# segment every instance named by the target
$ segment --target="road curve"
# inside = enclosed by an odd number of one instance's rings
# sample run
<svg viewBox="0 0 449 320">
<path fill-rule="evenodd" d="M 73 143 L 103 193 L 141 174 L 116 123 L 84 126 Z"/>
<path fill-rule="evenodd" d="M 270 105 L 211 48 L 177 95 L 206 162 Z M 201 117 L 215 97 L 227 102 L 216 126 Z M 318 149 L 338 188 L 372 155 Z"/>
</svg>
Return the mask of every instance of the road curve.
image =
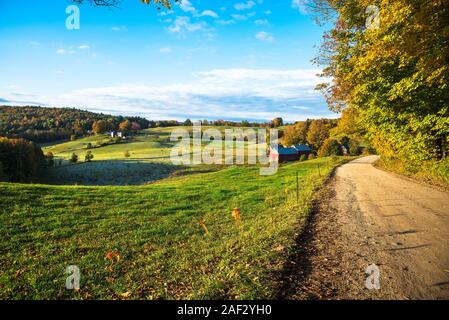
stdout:
<svg viewBox="0 0 449 320">
<path fill-rule="evenodd" d="M 310 238 L 301 250 L 307 258 L 308 262 L 297 263 L 310 269 L 297 280 L 295 292 L 290 298 L 308 299 L 312 298 L 335 299 L 449 299 L 449 193 L 437 190 L 376 168 L 372 165 L 379 157 L 369 156 L 352 161 L 338 168 L 321 201 L 311 223 Z M 380 289 L 366 289 L 366 268 L 372 264 L 378 265 L 380 272 Z"/>
</svg>

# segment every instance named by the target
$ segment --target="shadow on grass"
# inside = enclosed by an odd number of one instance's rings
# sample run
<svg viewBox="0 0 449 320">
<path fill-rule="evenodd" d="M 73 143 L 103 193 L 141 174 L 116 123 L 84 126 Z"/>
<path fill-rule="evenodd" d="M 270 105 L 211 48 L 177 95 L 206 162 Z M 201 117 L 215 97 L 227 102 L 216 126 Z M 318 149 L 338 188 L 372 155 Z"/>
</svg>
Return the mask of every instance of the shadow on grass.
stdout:
<svg viewBox="0 0 449 320">
<path fill-rule="evenodd" d="M 157 163 L 135 160 L 108 160 L 106 161 L 94 161 L 92 162 L 53 168 L 47 170 L 42 182 L 47 184 L 64 185 L 110 186 L 141 185 L 169 177 L 177 171 L 186 169 L 184 167 L 163 163 Z"/>
</svg>

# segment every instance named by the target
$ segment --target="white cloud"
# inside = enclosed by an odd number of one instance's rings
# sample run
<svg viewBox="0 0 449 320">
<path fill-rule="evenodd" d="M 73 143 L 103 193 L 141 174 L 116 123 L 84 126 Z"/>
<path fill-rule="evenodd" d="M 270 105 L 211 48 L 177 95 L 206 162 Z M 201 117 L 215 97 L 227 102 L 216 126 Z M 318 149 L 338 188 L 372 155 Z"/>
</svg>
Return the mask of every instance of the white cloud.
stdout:
<svg viewBox="0 0 449 320">
<path fill-rule="evenodd" d="M 273 34 L 262 31 L 257 33 L 256 32 L 255 38 L 261 41 L 267 42 L 271 42 L 275 40 L 274 39 Z"/>
<path fill-rule="evenodd" d="M 78 49 L 82 50 L 86 50 L 90 49 L 90 46 L 88 45 L 83 44 L 83 45 L 78 46 Z"/>
<path fill-rule="evenodd" d="M 172 52 L 172 49 L 169 47 L 164 47 L 160 49 L 159 52 L 161 53 L 168 54 Z"/>
<path fill-rule="evenodd" d="M 248 1 L 246 2 L 238 3 L 234 5 L 234 8 L 239 11 L 248 10 L 254 7 L 257 4 L 253 1 Z"/>
<path fill-rule="evenodd" d="M 219 20 L 218 19 L 217 24 L 224 25 L 228 25 L 235 24 L 235 21 L 231 19 L 227 19 L 229 20 Z"/>
<path fill-rule="evenodd" d="M 205 10 L 200 14 L 198 15 L 201 17 L 206 16 L 210 17 L 217 18 L 219 17 L 217 13 L 211 10 Z"/>
<path fill-rule="evenodd" d="M 86 107 L 90 110 L 116 114 L 140 115 L 153 119 L 185 119 L 187 116 L 194 119 L 214 118 L 218 117 L 228 119 L 252 119 L 265 120 L 280 116 L 289 121 L 302 120 L 308 118 L 331 116 L 323 99 L 314 87 L 323 80 L 316 76 L 321 70 L 299 69 L 286 70 L 258 69 L 217 69 L 195 74 L 192 80 L 187 82 L 162 86 L 151 86 L 140 84 L 126 84 L 114 86 L 82 89 L 62 94 L 37 97 L 30 95 L 20 97 L 21 101 L 40 101 L 43 105 L 52 106 Z M 12 103 L 20 98 L 13 95 L 0 92 L 0 97 Z"/>
<path fill-rule="evenodd" d="M 126 31 L 127 29 L 127 27 L 125 26 L 115 26 L 111 28 L 112 31 L 117 32 L 122 31 Z"/>
<path fill-rule="evenodd" d="M 307 5 L 309 2 L 309 0 L 292 0 L 291 7 L 292 5 L 292 8 L 297 10 L 303 14 L 307 14 L 308 10 L 307 9 Z"/>
<path fill-rule="evenodd" d="M 178 16 L 172 25 L 167 28 L 169 32 L 174 33 L 178 33 L 193 32 L 203 30 L 206 26 L 207 25 L 203 22 L 192 23 L 189 17 L 182 16 Z"/>
<path fill-rule="evenodd" d="M 65 49 L 63 48 L 57 49 L 56 54 L 61 55 L 76 54 L 77 52 L 70 47 L 69 49 Z"/>
<path fill-rule="evenodd" d="M 258 26 L 264 26 L 269 25 L 269 21 L 266 19 L 257 19 L 259 20 L 255 20 L 254 23 Z"/>
<path fill-rule="evenodd" d="M 272 13 L 272 11 L 271 10 L 268 10 L 264 11 L 264 14 L 267 15 L 271 15 Z"/>
<path fill-rule="evenodd" d="M 159 13 L 158 12 L 158 16 L 165 16 L 170 15 L 176 13 L 172 10 L 165 10 L 163 11 Z"/>
<path fill-rule="evenodd" d="M 193 13 L 197 11 L 196 10 L 193 6 L 189 0 L 182 0 L 179 5 L 180 8 L 185 12 Z"/>
<path fill-rule="evenodd" d="M 247 20 L 252 17 L 256 15 L 256 13 L 254 12 L 249 12 L 251 13 L 243 14 L 232 14 L 231 17 L 236 20 L 243 21 Z"/>
</svg>

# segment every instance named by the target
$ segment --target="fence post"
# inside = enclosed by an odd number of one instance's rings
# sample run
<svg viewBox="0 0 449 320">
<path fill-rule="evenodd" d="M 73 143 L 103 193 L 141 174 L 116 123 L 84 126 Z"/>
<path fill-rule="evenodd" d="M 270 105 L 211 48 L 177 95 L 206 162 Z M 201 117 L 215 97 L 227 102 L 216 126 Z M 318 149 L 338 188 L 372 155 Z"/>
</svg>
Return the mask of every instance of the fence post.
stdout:
<svg viewBox="0 0 449 320">
<path fill-rule="evenodd" d="M 299 181 L 298 172 L 296 172 L 296 191 L 297 205 L 299 205 Z"/>
</svg>

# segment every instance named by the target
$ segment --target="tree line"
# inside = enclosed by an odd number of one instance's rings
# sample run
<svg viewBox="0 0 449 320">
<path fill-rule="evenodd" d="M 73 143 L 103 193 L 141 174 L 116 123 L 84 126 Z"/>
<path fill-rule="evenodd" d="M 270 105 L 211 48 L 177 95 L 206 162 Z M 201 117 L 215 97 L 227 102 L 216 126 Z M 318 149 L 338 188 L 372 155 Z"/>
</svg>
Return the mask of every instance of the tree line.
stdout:
<svg viewBox="0 0 449 320">
<path fill-rule="evenodd" d="M 365 131 L 356 122 L 354 118 L 354 114 L 349 112 L 345 111 L 340 119 L 319 119 L 300 121 L 286 127 L 283 131 L 281 141 L 284 146 L 291 146 L 297 144 L 307 144 L 320 156 L 343 155 L 346 148 L 346 154 L 358 155 L 364 150 L 371 151 L 364 137 Z"/>
<path fill-rule="evenodd" d="M 308 2 L 321 21 L 333 23 L 333 28 L 325 34 L 321 52 L 314 62 L 324 68 L 323 76 L 332 81 L 319 85 L 318 89 L 322 90 L 331 109 L 337 111 L 348 110 L 357 116 L 355 120 L 364 127 L 367 138 L 383 159 L 401 162 L 410 172 L 418 171 L 430 162 L 443 164 L 447 175 L 447 152 L 449 138 L 449 0 L 433 1 L 409 0 L 381 1 L 361 0 L 348 1 L 332 0 L 312 0 Z M 377 11 L 378 15 L 372 16 L 372 11 Z"/>
<path fill-rule="evenodd" d="M 40 177 L 41 172 L 45 168 L 46 162 L 44 155 L 40 147 L 34 143 L 21 138 L 17 139 L 9 139 L 4 137 L 0 137 L 0 181 L 7 182 L 36 182 Z"/>
<path fill-rule="evenodd" d="M 98 121 L 105 121 L 113 129 L 119 129 L 119 125 L 126 120 L 135 127 L 144 128 L 149 128 L 152 124 L 149 120 L 139 117 L 129 117 L 106 115 L 82 110 L 67 108 L 46 108 L 30 106 L 20 107 L 4 106 L 0 106 L 0 135 L 12 138 L 22 138 L 39 143 L 56 141 L 70 138 L 72 135 L 81 136 L 93 131 L 93 124 Z"/>
</svg>

